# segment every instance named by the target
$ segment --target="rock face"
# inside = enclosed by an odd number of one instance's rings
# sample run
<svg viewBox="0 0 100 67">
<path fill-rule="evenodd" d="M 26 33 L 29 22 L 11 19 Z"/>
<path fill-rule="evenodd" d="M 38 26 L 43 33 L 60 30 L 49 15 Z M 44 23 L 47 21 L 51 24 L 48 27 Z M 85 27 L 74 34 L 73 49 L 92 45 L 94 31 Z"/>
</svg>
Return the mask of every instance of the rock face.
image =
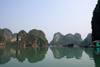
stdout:
<svg viewBox="0 0 100 67">
<path fill-rule="evenodd" d="M 30 42 L 33 43 L 43 44 L 47 45 L 48 43 L 48 42 L 43 31 L 34 29 L 33 29 L 29 31 L 28 35 L 30 38 Z"/>
<path fill-rule="evenodd" d="M 81 35 L 79 33 L 75 33 L 74 36 L 76 39 L 82 41 Z"/>
<path fill-rule="evenodd" d="M 21 45 L 25 43 L 26 43 L 27 39 L 26 41 L 27 37 L 27 33 L 23 30 L 22 30 L 18 33 L 18 37 L 17 41 L 18 39 L 18 44 L 22 44 Z"/>
<path fill-rule="evenodd" d="M 92 28 L 92 41 L 96 40 L 100 40 L 100 0 L 98 0 L 98 3 L 95 8 L 93 13 L 92 22 L 91 20 Z"/>
<path fill-rule="evenodd" d="M 64 39 L 73 38 L 75 36 L 72 34 L 68 34 L 64 36 Z"/>
<path fill-rule="evenodd" d="M 57 33 L 55 33 L 54 36 L 53 41 L 60 41 L 58 40 L 63 38 L 63 35 L 59 32 Z"/>
<path fill-rule="evenodd" d="M 3 29 L 1 29 L 2 34 L 5 39 L 5 42 L 13 42 L 17 40 L 17 33 L 12 34 L 12 33 L 9 29 L 5 28 Z"/>
<path fill-rule="evenodd" d="M 4 29 L 0 29 L 0 45 L 3 45 L 7 43 L 5 42 L 13 42 L 17 40 L 17 36 L 16 38 L 17 33 L 13 34 L 12 33 L 9 29 L 5 28 Z"/>
<path fill-rule="evenodd" d="M 33 29 L 29 31 L 28 35 L 33 35 L 41 37 L 45 37 L 45 35 L 43 31 L 35 29 Z"/>
<path fill-rule="evenodd" d="M 73 36 L 73 34 L 69 34 L 65 35 L 65 36 L 58 32 L 59 33 L 54 34 L 53 40 L 52 40 L 50 44 L 55 45 L 60 44 L 64 44 L 64 45 L 69 43 L 73 43 L 74 44 L 79 45 L 82 40 L 81 35 L 79 33 L 75 33 Z"/>
<path fill-rule="evenodd" d="M 4 36 L 3 35 L 1 28 L 0 30 L 0 45 L 1 45 L 5 44 L 6 40 Z"/>
<path fill-rule="evenodd" d="M 18 41 L 18 44 L 23 45 L 24 43 L 27 44 L 37 43 L 38 44 L 46 44 L 47 46 L 48 42 L 43 31 L 34 29 L 29 31 L 29 33 L 26 33 L 26 31 L 22 30 L 17 34 L 17 33 L 12 34 L 12 33 L 9 29 L 5 28 L 4 29 L 0 29 L 0 45 L 4 44 L 2 43 L 11 42 Z"/>
<path fill-rule="evenodd" d="M 27 44 L 31 44 L 35 43 L 39 44 L 43 44 L 47 45 L 48 43 L 47 39 L 45 38 L 45 34 L 40 30 L 32 29 L 34 30 L 30 30 L 29 33 L 27 33 L 23 30 L 18 33 L 18 44 L 23 45 L 24 43 Z"/>
<path fill-rule="evenodd" d="M 92 35 L 93 34 L 89 33 L 86 38 L 90 40 L 91 42 L 92 40 Z"/>
<path fill-rule="evenodd" d="M 12 35 L 11 42 L 13 42 L 17 40 L 17 33 L 15 33 Z"/>
<path fill-rule="evenodd" d="M 5 28 L 6 29 L 2 29 L 3 36 L 5 37 L 6 41 L 6 42 L 10 42 L 12 37 L 12 33 L 9 29 Z"/>
<path fill-rule="evenodd" d="M 85 38 L 83 42 L 80 43 L 80 45 L 89 45 L 90 43 L 91 41 L 92 43 L 92 35 L 93 34 L 89 33 L 86 38 Z"/>
</svg>

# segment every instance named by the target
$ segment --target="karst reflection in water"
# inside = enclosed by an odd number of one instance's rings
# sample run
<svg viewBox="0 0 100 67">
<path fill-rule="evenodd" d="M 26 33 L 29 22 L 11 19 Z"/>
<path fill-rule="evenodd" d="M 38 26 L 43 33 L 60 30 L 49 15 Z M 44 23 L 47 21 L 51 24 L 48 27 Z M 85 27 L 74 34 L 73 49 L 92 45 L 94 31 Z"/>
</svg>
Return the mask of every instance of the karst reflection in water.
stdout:
<svg viewBox="0 0 100 67">
<path fill-rule="evenodd" d="M 23 48 L 25 47 L 15 47 L 7 46 L 9 47 L 1 46 L 0 47 L 0 67 L 20 67 L 18 66 L 23 67 L 27 67 L 27 66 L 31 67 L 35 66 L 33 67 L 68 67 L 66 66 L 71 67 L 100 67 L 100 55 L 99 48 L 94 48 L 96 49 L 91 48 L 87 48 L 73 47 L 40 47 L 36 48 L 30 47 Z"/>
<path fill-rule="evenodd" d="M 12 56 L 12 58 L 17 58 L 18 62 L 24 62 L 25 60 L 26 57 L 28 60 L 28 62 L 33 63 L 40 61 L 42 61 L 45 57 L 45 55 L 48 49 L 47 47 L 36 48 L 28 47 L 25 48 L 21 47 L 5 47 L 7 48 L 0 49 L 0 64 L 4 64 L 10 61 Z"/>
</svg>

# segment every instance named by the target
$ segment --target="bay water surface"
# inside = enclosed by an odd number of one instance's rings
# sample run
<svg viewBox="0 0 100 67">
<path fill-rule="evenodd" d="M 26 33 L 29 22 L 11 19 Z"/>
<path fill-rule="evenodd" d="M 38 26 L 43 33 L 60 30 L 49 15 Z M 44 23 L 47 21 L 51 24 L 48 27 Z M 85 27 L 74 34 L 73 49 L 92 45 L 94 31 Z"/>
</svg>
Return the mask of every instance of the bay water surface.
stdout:
<svg viewBox="0 0 100 67">
<path fill-rule="evenodd" d="M 10 46 L 0 46 L 0 67 L 100 67 L 100 55 L 98 50 L 99 48 L 90 48 L 74 47 L 40 47 L 36 48 L 32 47 L 18 47 L 12 46 L 14 47 Z"/>
</svg>

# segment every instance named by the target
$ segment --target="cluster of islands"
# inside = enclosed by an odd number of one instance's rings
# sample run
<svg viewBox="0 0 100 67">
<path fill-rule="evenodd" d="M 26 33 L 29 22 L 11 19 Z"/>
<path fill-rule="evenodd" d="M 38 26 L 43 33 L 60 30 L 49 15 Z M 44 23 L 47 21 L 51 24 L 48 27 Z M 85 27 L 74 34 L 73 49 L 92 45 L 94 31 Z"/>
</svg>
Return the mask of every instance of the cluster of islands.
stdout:
<svg viewBox="0 0 100 67">
<path fill-rule="evenodd" d="M 6 29 L 8 28 L 0 29 L 0 45 L 13 45 L 24 46 L 22 45 L 27 46 L 33 46 L 31 45 L 36 46 L 40 46 L 55 45 L 75 45 L 79 46 L 86 45 L 84 46 L 88 45 L 87 46 L 91 44 L 89 43 L 95 43 L 92 45 L 99 46 L 100 46 L 100 0 L 98 0 L 98 2 L 93 12 L 93 16 L 91 21 L 91 25 L 92 33 L 89 33 L 85 39 L 83 40 L 82 41 L 81 34 L 77 33 L 74 34 L 74 35 L 70 33 L 70 34 L 63 35 L 59 32 L 55 33 L 53 39 L 49 44 L 48 41 L 45 36 L 45 33 L 43 31 L 35 29 L 30 30 L 28 33 L 24 30 L 19 31 L 18 33 L 14 33 L 14 34 L 10 31 L 12 30 Z"/>
<path fill-rule="evenodd" d="M 25 44 L 31 44 L 35 43 L 40 44 L 48 44 L 48 42 L 46 38 L 45 39 L 45 35 L 43 31 L 34 29 L 29 31 L 27 34 L 26 31 L 22 30 L 20 32 L 12 34 L 11 30 L 10 30 L 6 28 L 4 29 L 0 29 L 0 45 L 17 45 L 21 46 Z"/>
<path fill-rule="evenodd" d="M 17 33 L 15 33 L 13 34 L 10 29 L 4 28 L 5 29 L 0 29 L 0 45 L 17 45 L 22 46 L 29 45 L 27 46 L 35 45 L 39 45 L 41 46 L 45 45 L 43 46 L 54 45 L 62 45 L 73 44 L 78 46 L 81 45 L 85 45 L 85 44 L 89 45 L 89 44 L 92 40 L 91 34 L 90 32 L 84 40 L 82 40 L 81 35 L 82 34 L 76 33 L 73 35 L 74 34 L 69 34 L 63 35 L 59 32 L 54 34 L 53 40 L 49 43 L 48 42 L 43 31 L 35 29 L 30 30 L 27 34 L 26 31 L 22 30 Z"/>
<path fill-rule="evenodd" d="M 44 32 L 40 30 L 34 29 L 30 30 L 28 33 L 24 30 L 22 30 L 17 33 L 15 33 L 13 34 L 11 30 L 6 28 L 2 29 L 0 29 L 0 64 L 4 64 L 8 62 L 9 60 L 10 62 L 11 57 L 16 58 L 17 58 L 17 60 L 21 62 L 25 61 L 25 58 L 27 58 L 30 63 L 35 63 L 39 61 L 42 61 L 45 57 L 46 52 L 47 54 L 48 49 L 48 47 L 45 47 L 44 46 L 59 46 L 55 48 L 56 47 L 49 47 L 49 49 L 50 48 L 53 54 L 54 58 L 59 59 L 60 59 L 66 56 L 66 58 L 72 58 L 81 59 L 83 51 L 85 51 L 86 54 L 91 58 L 93 58 L 96 66 L 99 67 L 100 64 L 98 63 L 100 58 L 100 48 L 94 48 L 93 47 L 94 51 L 94 52 L 88 48 L 87 49 L 78 47 L 77 46 L 90 46 L 91 42 L 92 44 L 93 45 L 98 46 L 100 47 L 100 0 L 98 0 L 98 4 L 97 4 L 95 9 L 94 10 L 92 19 L 91 23 L 92 27 L 91 26 L 92 30 L 92 33 L 88 33 L 86 38 L 83 41 L 80 33 L 71 34 L 71 33 L 64 35 L 59 32 L 55 33 L 53 38 L 51 42 L 49 43 L 48 44 L 48 40 L 47 40 Z M 73 45 L 77 47 L 72 48 L 74 47 L 63 47 L 61 46 L 69 46 L 67 45 L 71 46 L 69 45 L 73 46 Z M 24 47 L 19 47 L 19 46 L 23 46 Z M 62 47 L 63 48 L 58 47 L 60 46 Z M 39 46 L 43 46 L 44 47 L 41 47 Z M 38 47 L 40 48 L 37 48 Z"/>
</svg>

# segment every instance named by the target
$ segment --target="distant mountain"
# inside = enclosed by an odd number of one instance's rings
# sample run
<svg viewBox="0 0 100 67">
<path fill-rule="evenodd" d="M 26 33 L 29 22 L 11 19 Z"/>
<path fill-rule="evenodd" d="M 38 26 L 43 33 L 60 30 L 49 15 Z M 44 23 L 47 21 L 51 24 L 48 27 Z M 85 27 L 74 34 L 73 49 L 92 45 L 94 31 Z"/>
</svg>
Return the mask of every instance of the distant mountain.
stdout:
<svg viewBox="0 0 100 67">
<path fill-rule="evenodd" d="M 92 43 L 92 35 L 93 34 L 89 33 L 86 38 L 85 38 L 83 42 L 80 43 L 80 45 L 89 45 L 90 43 L 91 41 Z"/>
<path fill-rule="evenodd" d="M 93 34 L 89 33 L 86 38 L 90 39 L 91 42 L 92 40 L 92 35 Z"/>
<path fill-rule="evenodd" d="M 75 39 L 82 41 L 81 35 L 79 33 L 75 33 L 74 35 Z"/>
<path fill-rule="evenodd" d="M 27 33 L 23 30 L 21 30 L 18 34 L 18 44 L 23 45 L 24 43 L 27 44 L 37 43 L 38 44 L 43 44 L 47 45 L 48 43 L 48 42 L 43 31 L 35 29 L 33 29 L 28 32 L 30 33 Z"/>
<path fill-rule="evenodd" d="M 5 37 L 6 41 L 6 42 L 10 42 L 13 34 L 12 33 L 9 29 L 5 28 L 3 29 L 2 30 L 3 36 Z"/>
<path fill-rule="evenodd" d="M 14 35 L 9 29 L 5 28 L 4 29 L 0 29 L 0 45 L 5 44 L 3 43 L 11 44 L 11 43 L 12 42 L 15 42 L 17 44 L 16 40 L 17 41 L 19 42 L 17 43 L 23 45 L 24 43 L 27 44 L 37 43 L 38 44 L 46 44 L 47 46 L 48 42 L 43 31 L 35 29 L 30 30 L 28 34 L 26 31 L 22 30 L 18 33 L 14 33 Z M 15 43 L 13 43 L 12 44 L 13 44 Z"/>
<path fill-rule="evenodd" d="M 22 30 L 18 33 L 17 40 L 19 45 L 20 43 L 22 45 L 27 42 L 27 38 L 28 38 L 26 31 Z"/>
<path fill-rule="evenodd" d="M 0 30 L 0 45 L 1 45 L 5 44 L 6 40 L 4 36 L 3 35 L 1 28 Z"/>
<path fill-rule="evenodd" d="M 11 42 L 13 42 L 17 40 L 17 33 L 15 33 L 12 35 Z"/>
<path fill-rule="evenodd" d="M 59 33 L 55 33 L 53 39 L 50 43 L 50 44 L 54 45 L 61 44 L 65 44 L 72 43 L 78 45 L 80 44 L 81 41 L 82 43 L 82 39 L 80 34 L 79 33 L 75 33 L 73 36 L 73 34 L 69 34 L 65 35 L 65 36 L 58 32 Z"/>
<path fill-rule="evenodd" d="M 54 36 L 53 41 L 57 41 L 56 42 L 62 39 L 63 37 L 63 35 L 59 32 L 57 33 L 55 33 Z"/>
</svg>

